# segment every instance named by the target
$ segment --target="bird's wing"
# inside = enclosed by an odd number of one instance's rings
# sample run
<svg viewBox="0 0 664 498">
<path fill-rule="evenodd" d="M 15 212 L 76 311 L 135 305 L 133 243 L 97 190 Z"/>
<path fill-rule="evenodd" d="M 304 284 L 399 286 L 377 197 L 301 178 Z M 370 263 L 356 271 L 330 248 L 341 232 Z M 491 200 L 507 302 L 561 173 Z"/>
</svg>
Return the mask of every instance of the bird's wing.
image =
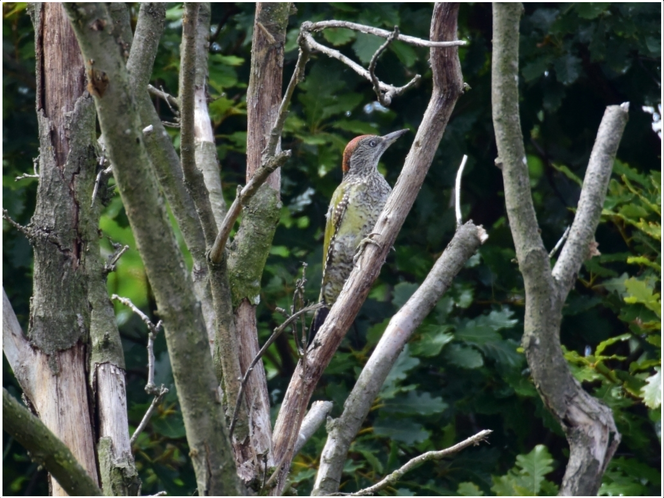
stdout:
<svg viewBox="0 0 664 498">
<path fill-rule="evenodd" d="M 323 274 L 325 277 L 325 270 L 331 259 L 331 255 L 329 250 L 333 245 L 333 241 L 339 229 L 342 220 L 350 200 L 350 188 L 345 188 L 340 185 L 335 191 L 331 200 L 329 209 L 327 215 L 327 220 L 324 239 L 323 258 Z"/>
</svg>

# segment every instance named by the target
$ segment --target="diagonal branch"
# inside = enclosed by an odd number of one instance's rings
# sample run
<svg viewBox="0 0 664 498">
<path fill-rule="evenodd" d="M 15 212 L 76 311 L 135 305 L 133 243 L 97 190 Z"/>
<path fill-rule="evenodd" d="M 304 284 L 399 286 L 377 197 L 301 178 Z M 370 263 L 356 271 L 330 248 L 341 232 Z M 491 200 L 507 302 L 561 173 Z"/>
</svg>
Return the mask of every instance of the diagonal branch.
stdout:
<svg viewBox="0 0 664 498">
<path fill-rule="evenodd" d="M 324 303 L 316 303 L 316 304 L 303 308 L 299 310 L 285 320 L 281 325 L 276 328 L 268 339 L 258 352 L 247 369 L 242 379 L 231 421 L 229 433 L 230 438 L 233 434 L 237 420 L 238 410 L 240 406 L 245 386 L 249 377 L 258 361 L 260 360 L 267 350 L 288 326 L 295 321 L 302 315 L 314 311 L 323 307 Z"/>
<path fill-rule="evenodd" d="M 422 284 L 410 298 L 392 318 L 375 349 L 361 373 L 352 391 L 344 404 L 344 410 L 341 416 L 328 427 L 328 438 L 321 454 L 320 465 L 314 486 L 315 494 L 328 494 L 337 492 L 350 446 L 371 408 L 374 401 L 403 348 L 417 328 L 430 312 L 449 287 L 458 273 L 487 237 L 483 228 L 469 222 L 459 228 L 443 253 L 438 259 Z"/>
<path fill-rule="evenodd" d="M 369 487 L 349 495 L 351 496 L 367 496 L 372 495 L 387 487 L 395 484 L 408 472 L 414 469 L 424 463 L 431 460 L 438 460 L 455 453 L 472 445 L 478 445 L 480 442 L 485 441 L 489 434 L 493 432 L 492 430 L 482 430 L 476 434 L 457 444 L 449 448 L 442 450 L 426 452 L 410 460 L 401 467 L 393 472 L 375 485 Z"/>
<path fill-rule="evenodd" d="M 237 219 L 241 213 L 242 207 L 251 199 L 273 171 L 285 163 L 291 154 L 290 150 L 277 153 L 277 147 L 288 112 L 288 108 L 295 88 L 304 78 L 304 69 L 309 57 L 308 49 L 301 47 L 295 69 L 280 105 L 275 123 L 271 130 L 268 145 L 263 155 L 261 167 L 256 172 L 246 186 L 241 189 L 227 212 L 208 257 L 215 264 L 221 261 L 228 238 Z"/>
<path fill-rule="evenodd" d="M 86 471 L 80 464 L 66 445 L 59 439 L 36 417 L 31 413 L 3 388 L 3 429 L 28 450 L 33 460 L 44 466 L 70 496 L 101 496 L 102 492 Z"/>
<path fill-rule="evenodd" d="M 431 48 L 431 62 L 434 85 L 432 96 L 400 176 L 373 230 L 377 244 L 368 245 L 358 260 L 359 264 L 354 268 L 323 326 L 318 332 L 316 343 L 309 351 L 306 368 L 300 360 L 285 395 L 275 426 L 273 442 L 275 461 L 285 461 L 277 475 L 277 486 L 271 490 L 271 494 L 280 494 L 284 488 L 298 432 L 310 398 L 317 383 L 358 312 L 379 272 L 420 189 L 456 102 L 462 92 L 463 84 L 457 48 Z M 430 35 L 434 40 L 456 39 L 458 4 L 435 4 Z"/>
<path fill-rule="evenodd" d="M 24 334 L 11 304 L 3 287 L 3 302 L 2 306 L 3 320 L 3 351 L 14 374 L 26 395 L 31 399 L 35 399 L 35 395 L 37 391 L 37 384 L 38 380 L 35 365 L 36 354 Z"/>
<path fill-rule="evenodd" d="M 553 276 L 560 288 L 560 299 L 565 299 L 575 280 L 582 263 L 588 256 L 589 244 L 593 241 L 594 235 L 598 225 L 618 147 L 628 118 L 629 103 L 625 103 L 620 106 L 616 105 L 607 107 L 599 128 L 594 146 L 589 161 L 574 220 L 569 231 L 568 239 L 553 270 Z"/>
</svg>

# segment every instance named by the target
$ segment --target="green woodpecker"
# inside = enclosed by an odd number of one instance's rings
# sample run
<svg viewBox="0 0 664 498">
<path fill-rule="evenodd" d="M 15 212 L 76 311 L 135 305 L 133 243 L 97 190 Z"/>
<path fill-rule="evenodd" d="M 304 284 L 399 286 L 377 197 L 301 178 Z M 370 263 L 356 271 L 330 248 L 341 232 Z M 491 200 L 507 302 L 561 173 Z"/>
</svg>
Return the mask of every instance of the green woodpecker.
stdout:
<svg viewBox="0 0 664 498">
<path fill-rule="evenodd" d="M 330 307 L 334 304 L 354 266 L 354 257 L 359 246 L 367 237 L 373 229 L 391 191 L 391 187 L 377 169 L 378 161 L 388 147 L 409 130 L 404 129 L 383 136 L 363 135 L 355 138 L 349 142 L 344 151 L 342 164 L 343 180 L 333 194 L 327 214 L 323 253 L 323 275 L 319 300 L 327 306 L 316 311 L 309 335 L 309 344 L 313 341 L 315 334 L 325 321 Z"/>
</svg>

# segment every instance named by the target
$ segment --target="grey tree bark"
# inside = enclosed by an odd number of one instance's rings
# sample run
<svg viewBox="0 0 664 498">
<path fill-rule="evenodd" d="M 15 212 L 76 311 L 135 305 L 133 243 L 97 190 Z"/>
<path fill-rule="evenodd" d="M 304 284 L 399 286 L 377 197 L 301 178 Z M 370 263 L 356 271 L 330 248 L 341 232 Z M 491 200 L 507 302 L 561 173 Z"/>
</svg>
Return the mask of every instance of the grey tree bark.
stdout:
<svg viewBox="0 0 664 498">
<path fill-rule="evenodd" d="M 627 119 L 627 105 L 608 107 L 601 123 L 585 177 L 574 221 L 560 257 L 552 270 L 550 260 L 541 238 L 530 191 L 527 165 L 519 116 L 518 95 L 518 60 L 519 22 L 523 9 L 522 4 L 494 4 L 494 21 L 492 75 L 492 96 L 493 118 L 499 157 L 496 162 L 502 167 L 507 212 L 520 270 L 524 279 L 526 298 L 523 345 L 534 383 L 545 405 L 563 428 L 570 446 L 570 456 L 560 490 L 560 495 L 596 495 L 603 475 L 620 441 L 611 410 L 606 405 L 587 393 L 573 376 L 562 354 L 560 339 L 562 308 L 583 260 L 587 257 L 598 223 L 616 153 Z"/>
<path fill-rule="evenodd" d="M 93 80 L 92 88 L 100 124 L 113 167 L 113 172 L 155 296 L 160 316 L 163 320 L 168 348 L 200 494 L 224 494 L 241 492 L 232 458 L 220 399 L 217 392 L 218 382 L 213 370 L 205 326 L 199 304 L 193 292 L 193 287 L 172 231 L 143 142 L 144 136 L 132 86 L 106 6 L 98 4 L 66 4 L 65 6 Z"/>
</svg>

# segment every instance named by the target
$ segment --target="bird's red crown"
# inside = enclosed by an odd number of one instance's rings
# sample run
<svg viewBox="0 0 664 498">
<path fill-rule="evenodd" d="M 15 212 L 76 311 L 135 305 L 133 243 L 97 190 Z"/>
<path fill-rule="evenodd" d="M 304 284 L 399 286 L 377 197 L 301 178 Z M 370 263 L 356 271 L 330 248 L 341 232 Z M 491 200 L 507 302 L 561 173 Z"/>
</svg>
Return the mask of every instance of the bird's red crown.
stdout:
<svg viewBox="0 0 664 498">
<path fill-rule="evenodd" d="M 371 135 L 362 135 L 357 137 L 356 137 L 349 142 L 346 147 L 343 154 L 342 168 L 343 174 L 347 173 L 350 167 L 350 160 L 352 155 L 356 149 L 359 144 L 360 140 Z"/>
</svg>

